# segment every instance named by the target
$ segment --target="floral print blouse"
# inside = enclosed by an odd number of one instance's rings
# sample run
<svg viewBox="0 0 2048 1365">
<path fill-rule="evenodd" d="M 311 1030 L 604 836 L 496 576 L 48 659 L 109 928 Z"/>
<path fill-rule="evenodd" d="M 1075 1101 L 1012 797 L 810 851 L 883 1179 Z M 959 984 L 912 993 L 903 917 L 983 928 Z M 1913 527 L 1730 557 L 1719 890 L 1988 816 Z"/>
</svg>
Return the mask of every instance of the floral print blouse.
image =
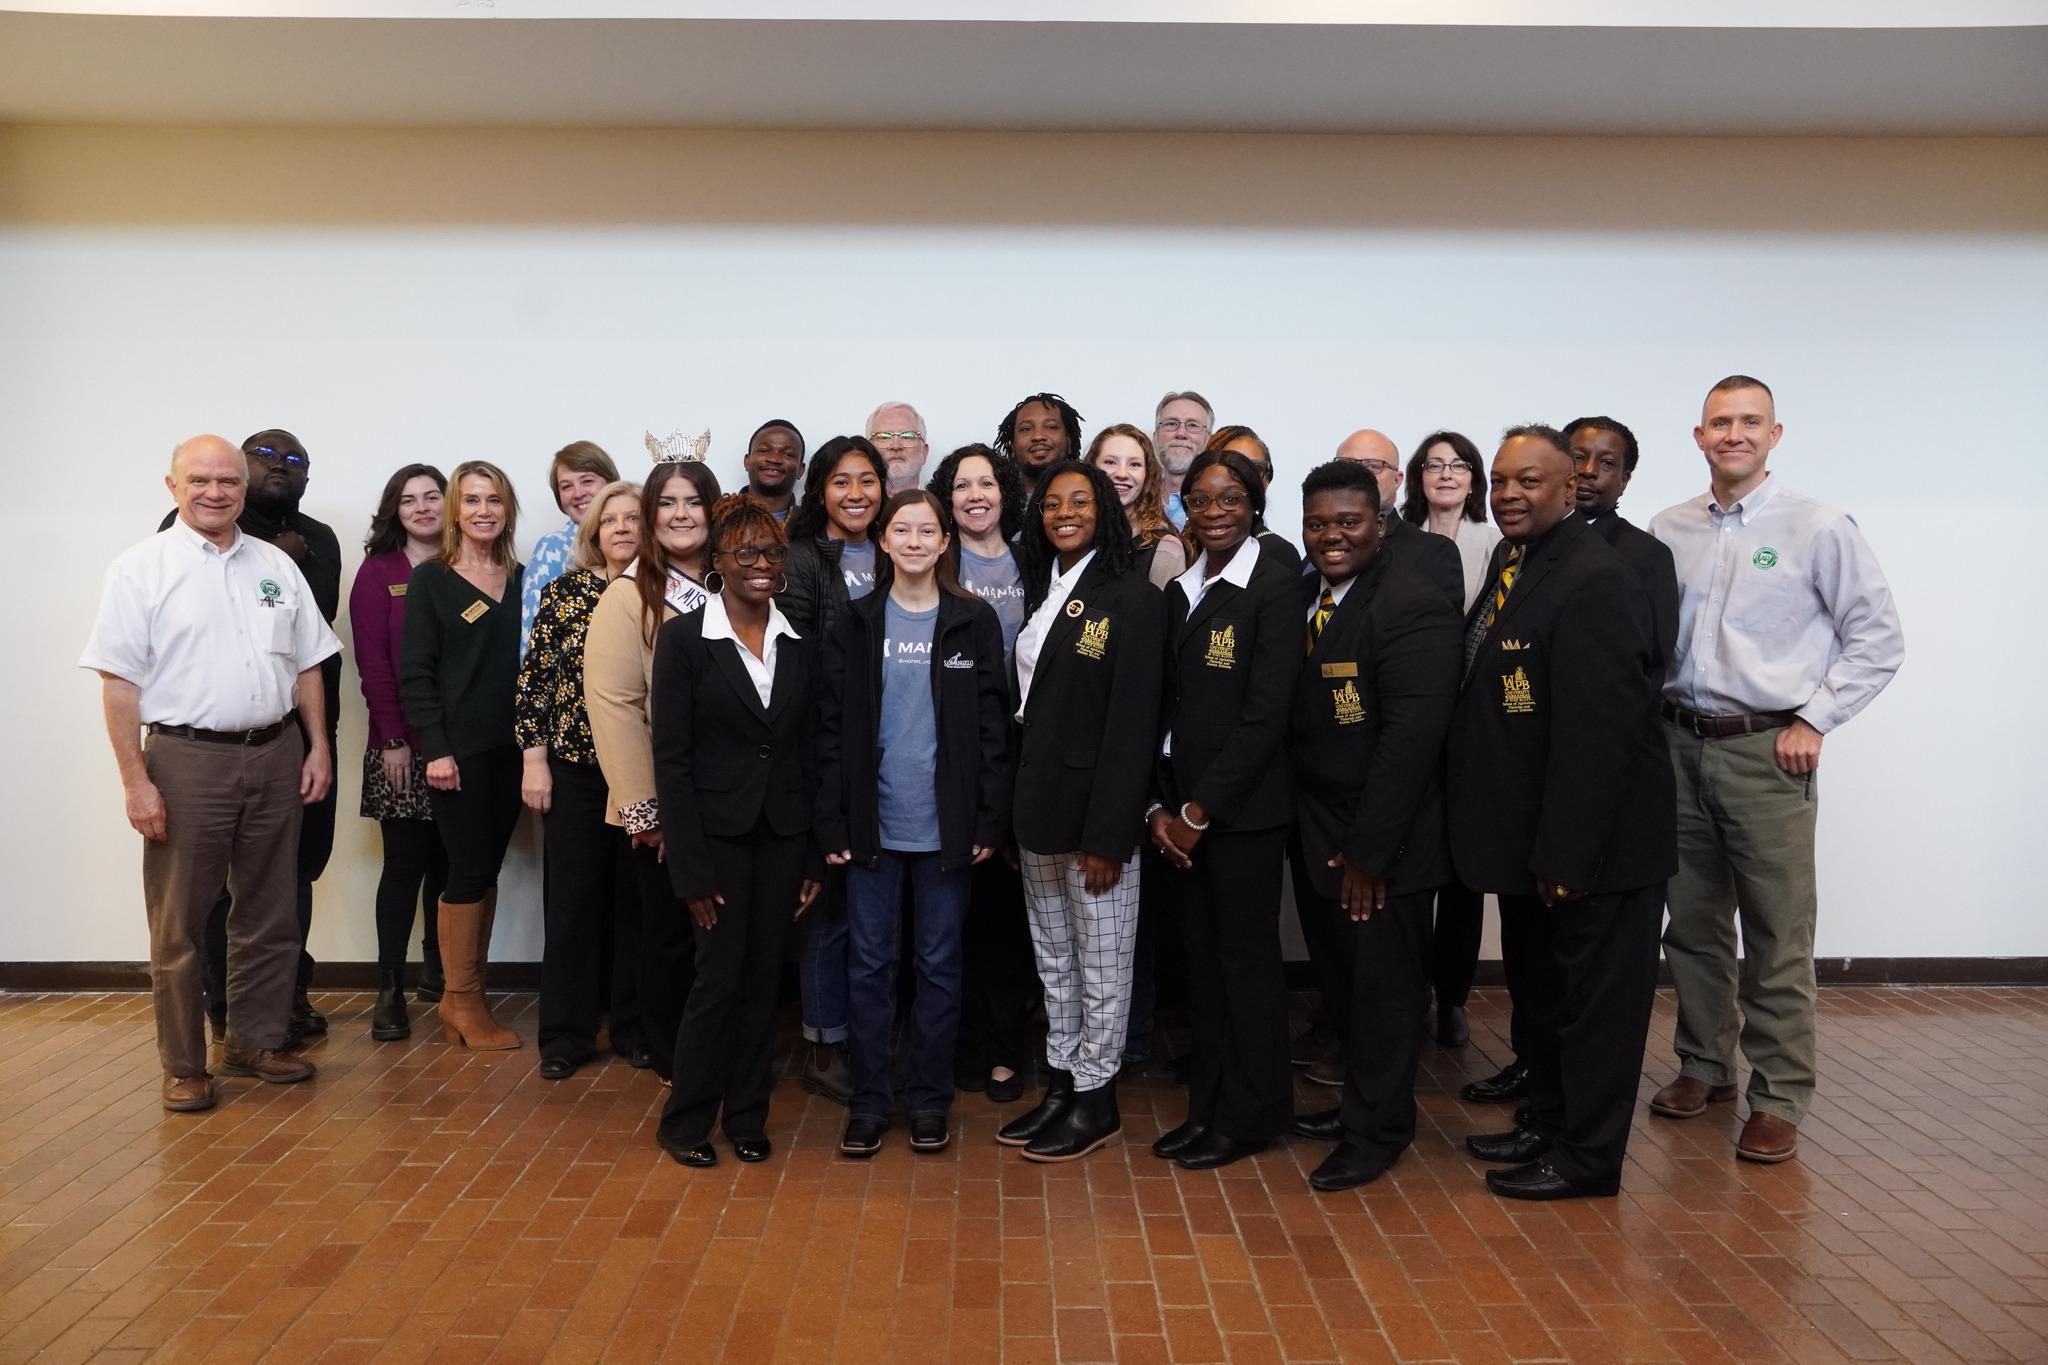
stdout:
<svg viewBox="0 0 2048 1365">
<path fill-rule="evenodd" d="M 596 767 L 597 757 L 584 701 L 583 674 L 586 633 L 594 610 L 608 583 L 603 574 L 593 570 L 571 570 L 548 583 L 538 599 L 527 651 L 518 675 L 515 705 L 515 741 L 522 750 L 545 747 L 552 756 L 581 765 Z"/>
</svg>

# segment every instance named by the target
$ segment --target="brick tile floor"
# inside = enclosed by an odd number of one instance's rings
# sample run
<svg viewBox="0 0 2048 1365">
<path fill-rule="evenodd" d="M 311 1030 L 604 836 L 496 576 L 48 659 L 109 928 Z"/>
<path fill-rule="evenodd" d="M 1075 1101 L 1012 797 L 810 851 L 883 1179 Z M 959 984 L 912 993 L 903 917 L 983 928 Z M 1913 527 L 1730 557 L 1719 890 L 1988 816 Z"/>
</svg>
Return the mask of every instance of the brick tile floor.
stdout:
<svg viewBox="0 0 2048 1365">
<path fill-rule="evenodd" d="M 1505 1117 L 1457 1101 L 1455 1088 L 1503 1059 L 1504 1001 L 1496 991 L 1475 999 L 1473 1047 L 1425 1052 L 1420 1141 L 1387 1178 L 1354 1195 L 1316 1197 L 1302 1180 L 1323 1149 L 1297 1142 L 1217 1173 L 1184 1173 L 1148 1155 L 1148 1140 L 1182 1116 L 1164 1067 L 1123 1089 L 1126 1142 L 1075 1166 L 1033 1167 L 991 1141 L 1007 1110 L 963 1095 L 949 1152 L 916 1158 L 897 1129 L 881 1157 L 861 1164 L 834 1155 L 840 1112 L 785 1081 L 775 1097 L 768 1164 L 685 1171 L 655 1148 L 656 1080 L 614 1061 L 553 1084 L 535 1076 L 535 1052 L 473 1055 L 443 1047 L 427 1010 L 408 1043 L 368 1041 L 368 995 L 322 996 L 334 1031 L 309 1052 L 323 1070 L 312 1086 L 224 1081 L 222 1106 L 197 1117 L 162 1113 L 147 995 L 0 996 L 0 1362 L 92 1360 L 1030 1362 L 1622 1362 L 2048 1361 L 2048 990 L 1859 988 L 1823 992 L 1823 1087 L 1795 1163 L 1766 1169 L 1732 1159 L 1739 1103 L 1683 1124 L 1639 1116 L 1621 1198 L 1527 1207 L 1494 1200 L 1458 1140 Z M 1660 1000 L 1643 1094 L 1668 1077 L 1669 994 Z M 532 1041 L 533 998 L 511 997 L 503 1013 Z M 1304 1085 L 1303 1108 L 1331 1102 Z"/>
</svg>

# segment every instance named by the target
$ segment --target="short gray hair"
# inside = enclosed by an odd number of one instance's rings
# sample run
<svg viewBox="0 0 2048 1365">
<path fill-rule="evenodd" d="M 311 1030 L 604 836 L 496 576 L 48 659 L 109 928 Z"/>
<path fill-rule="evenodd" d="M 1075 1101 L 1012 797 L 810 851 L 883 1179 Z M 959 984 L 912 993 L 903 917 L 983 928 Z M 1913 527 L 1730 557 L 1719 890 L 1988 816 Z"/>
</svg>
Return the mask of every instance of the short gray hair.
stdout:
<svg viewBox="0 0 2048 1365">
<path fill-rule="evenodd" d="M 1198 392 L 1192 390 L 1168 392 L 1155 407 L 1155 424 L 1166 406 L 1177 401 L 1190 401 L 1204 409 L 1213 425 L 1215 415 L 1213 407 L 1207 399 Z"/>
<path fill-rule="evenodd" d="M 875 429 L 875 424 L 882 412 L 899 408 L 909 411 L 916 420 L 916 427 L 921 439 L 928 439 L 928 432 L 925 420 L 914 406 L 907 402 L 891 400 L 878 405 L 870 414 L 862 433 L 863 437 L 871 435 Z"/>
</svg>

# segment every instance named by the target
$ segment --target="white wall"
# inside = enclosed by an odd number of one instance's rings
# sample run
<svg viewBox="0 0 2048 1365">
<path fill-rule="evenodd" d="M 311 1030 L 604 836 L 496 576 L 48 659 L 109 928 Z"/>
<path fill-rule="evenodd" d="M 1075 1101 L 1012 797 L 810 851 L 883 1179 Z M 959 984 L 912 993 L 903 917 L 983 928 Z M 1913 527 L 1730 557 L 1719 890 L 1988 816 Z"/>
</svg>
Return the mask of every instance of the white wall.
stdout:
<svg viewBox="0 0 2048 1365">
<path fill-rule="evenodd" d="M 1195 386 L 1272 441 L 1284 490 L 1358 424 L 1380 425 L 1406 446 L 1437 424 L 1489 441 L 1505 423 L 1606 411 L 1634 425 L 1646 453 L 1624 508 L 1638 520 L 1704 486 L 1689 432 L 1706 385 L 1736 369 L 1775 385 L 1787 434 L 1774 465 L 1790 483 L 1853 509 L 1891 576 L 1910 643 L 1905 672 L 1865 715 L 1829 740 L 1823 772 L 1821 953 L 1835 957 L 2048 954 L 2030 843 L 2048 752 L 2032 696 L 2048 658 L 2031 600 L 2048 400 L 2048 141 L 1398 139 L 1228 136 L 191 131 L 0 129 L 0 449 L 11 489 L 0 522 L 18 577 L 0 612 L 12 778 L 0 799 L 7 872 L 0 959 L 128 961 L 145 957 L 137 839 L 126 829 L 92 676 L 75 669 L 107 558 L 156 524 L 170 445 L 193 432 L 291 427 L 315 456 L 308 510 L 358 542 L 382 480 L 399 463 L 490 457 L 515 470 L 530 513 L 550 512 L 544 463 L 567 440 L 587 436 L 637 467 L 643 431 L 712 428 L 721 478 L 757 421 L 787 415 L 818 443 L 890 396 L 918 402 L 939 446 L 983 438 L 1021 392 L 1061 389 L 1088 421 L 1148 420 L 1162 389 Z M 314 951 L 323 960 L 370 960 L 377 832 L 356 816 L 363 709 L 352 668 L 344 680 L 339 847 L 318 894 Z M 538 955 L 533 830 L 523 830 L 499 945 Z M 1298 500 L 1281 492 L 1272 519 L 1288 528 Z"/>
</svg>

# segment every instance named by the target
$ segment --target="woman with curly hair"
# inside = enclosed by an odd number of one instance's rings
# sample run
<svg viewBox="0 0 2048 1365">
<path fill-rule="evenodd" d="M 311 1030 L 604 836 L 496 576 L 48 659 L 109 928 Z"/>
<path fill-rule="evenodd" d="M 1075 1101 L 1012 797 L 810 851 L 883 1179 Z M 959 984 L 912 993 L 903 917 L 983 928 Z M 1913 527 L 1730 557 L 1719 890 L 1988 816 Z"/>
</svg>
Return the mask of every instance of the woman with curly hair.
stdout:
<svg viewBox="0 0 2048 1365">
<path fill-rule="evenodd" d="M 1102 469 L 1108 475 L 1132 529 L 1138 550 L 1137 565 L 1154 587 L 1163 588 L 1187 568 L 1186 546 L 1164 512 L 1164 470 L 1145 432 L 1128 423 L 1119 423 L 1100 431 L 1088 448 L 1086 462 Z"/>
</svg>

